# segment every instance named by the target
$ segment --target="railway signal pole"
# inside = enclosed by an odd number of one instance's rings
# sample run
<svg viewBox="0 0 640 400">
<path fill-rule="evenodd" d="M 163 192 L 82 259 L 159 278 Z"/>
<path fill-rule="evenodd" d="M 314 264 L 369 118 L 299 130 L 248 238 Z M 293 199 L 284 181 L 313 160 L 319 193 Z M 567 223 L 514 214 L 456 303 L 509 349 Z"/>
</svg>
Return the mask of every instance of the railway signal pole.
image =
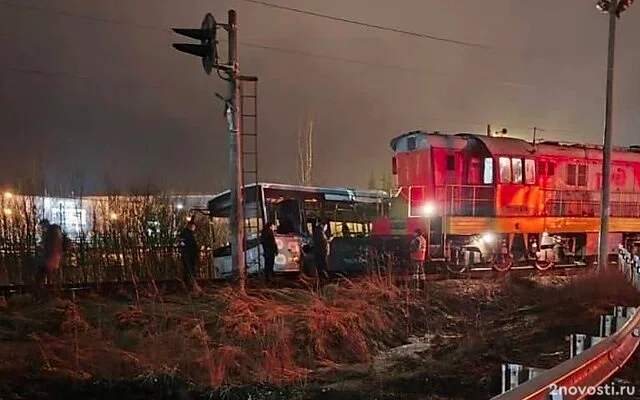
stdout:
<svg viewBox="0 0 640 400">
<path fill-rule="evenodd" d="M 610 211 L 612 155 L 612 126 L 613 92 L 614 54 L 615 46 L 616 26 L 617 20 L 623 12 L 629 8 L 634 0 L 598 0 L 597 7 L 601 12 L 609 14 L 608 58 L 607 65 L 606 91 L 605 110 L 605 120 L 603 146 L 602 183 L 601 210 L 601 220 L 599 236 L 599 243 L 598 266 L 602 273 L 608 265 L 609 243 L 608 238 L 610 218 Z"/>
<path fill-rule="evenodd" d="M 228 94 L 225 103 L 225 116 L 227 120 L 228 127 L 231 206 L 230 225 L 231 233 L 232 269 L 238 272 L 241 293 L 245 293 L 246 280 L 245 271 L 244 244 L 244 215 L 242 185 L 243 187 L 242 160 L 240 156 L 241 132 L 241 108 L 240 77 L 237 47 L 237 18 L 235 10 L 228 10 L 228 24 L 217 24 L 212 14 L 206 13 L 200 29 L 190 29 L 174 28 L 173 31 L 181 35 L 200 40 L 201 44 L 172 44 L 178 50 L 201 58 L 204 70 L 209 76 L 214 68 L 220 77 L 228 82 Z M 225 65 L 218 62 L 216 31 L 220 27 L 228 32 L 228 61 Z M 223 77 L 221 72 L 228 76 Z"/>
</svg>

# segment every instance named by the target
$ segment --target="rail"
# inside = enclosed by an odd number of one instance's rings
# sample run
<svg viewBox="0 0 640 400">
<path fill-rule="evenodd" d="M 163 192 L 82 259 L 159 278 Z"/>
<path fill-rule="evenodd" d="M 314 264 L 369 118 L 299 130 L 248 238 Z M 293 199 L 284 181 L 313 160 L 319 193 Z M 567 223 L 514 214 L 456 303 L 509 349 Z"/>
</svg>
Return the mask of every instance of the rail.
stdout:
<svg viewBox="0 0 640 400">
<path fill-rule="evenodd" d="M 564 400 L 569 399 L 582 399 L 589 396 L 588 388 L 595 388 L 604 383 L 614 374 L 622 368 L 637 349 L 640 342 L 640 312 L 636 312 L 632 318 L 627 321 L 621 329 L 589 349 L 507 392 L 492 398 L 492 400 L 525 400 L 559 398 Z M 631 254 L 621 245 L 619 251 L 619 266 L 626 277 L 630 279 L 635 288 L 640 290 L 640 258 Z M 557 392 L 557 388 L 578 388 L 571 391 L 567 390 L 560 397 Z"/>
</svg>

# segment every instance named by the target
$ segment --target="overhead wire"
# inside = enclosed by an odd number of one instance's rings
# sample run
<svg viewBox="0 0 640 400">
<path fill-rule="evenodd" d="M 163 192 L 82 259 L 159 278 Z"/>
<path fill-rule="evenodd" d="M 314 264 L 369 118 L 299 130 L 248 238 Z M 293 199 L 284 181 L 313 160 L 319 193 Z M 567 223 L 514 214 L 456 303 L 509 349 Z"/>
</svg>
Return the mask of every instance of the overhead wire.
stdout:
<svg viewBox="0 0 640 400">
<path fill-rule="evenodd" d="M 421 33 L 393 27 L 384 26 L 337 16 L 304 10 L 298 8 L 290 7 L 259 0 L 242 0 L 249 3 L 257 4 L 271 8 L 297 13 L 325 19 L 364 27 L 379 30 L 432 40 L 454 44 L 469 47 L 485 49 L 492 49 L 492 47 L 487 45 L 448 38 L 444 37 Z"/>
<path fill-rule="evenodd" d="M 240 41 L 239 45 L 246 47 L 291 54 L 308 57 L 368 66 L 373 68 L 443 76 L 454 76 L 454 74 L 438 71 L 381 63 L 323 54 L 254 43 Z M 172 34 L 171 30 L 153 26 L 80 14 L 34 6 L 28 6 L 20 5 L 4 0 L 0 0 L 0 5 L 4 5 L 10 7 L 59 15 L 67 17 L 83 19 L 95 22 L 117 25 Z M 537 87 L 537 85 L 500 79 L 496 79 L 491 76 L 477 76 L 485 81 L 489 79 L 497 84 L 521 87 Z M 463 42 L 433 36 L 433 40 L 439 40 L 475 46 L 473 43 Z M 282 7 L 274 4 L 256 0 L 244 0 L 267 6 Z M 414 34 L 421 37 L 432 38 L 432 36 L 406 31 L 407 34 Z M 477 47 L 489 49 L 492 47 L 477 44 Z M 366 26 L 371 25 L 374 27 L 385 28 L 380 26 L 371 24 L 363 23 Z M 291 8 L 291 10 L 307 13 L 307 11 Z M 327 17 L 331 17 L 324 14 L 318 14 L 318 16 Z M 317 14 L 309 11 L 310 15 L 315 15 Z M 222 43 L 226 40 L 218 40 Z M 572 87 L 571 91 L 576 91 Z M 290 7 L 284 7 L 286 10 Z M 394 31 L 394 28 L 388 28 Z"/>
<path fill-rule="evenodd" d="M 93 80 L 94 77 L 72 74 L 60 71 L 50 71 L 15 67 L 0 64 L 0 69 L 19 72 L 21 73 L 77 80 Z M 126 87 L 137 87 L 150 88 L 159 90 L 174 89 L 180 89 L 183 87 L 176 87 L 155 85 L 143 84 L 136 82 L 126 82 L 108 81 L 103 83 L 110 86 L 118 85 Z M 428 120 L 454 123 L 459 124 L 481 126 L 487 126 L 486 122 L 455 119 L 449 119 L 433 117 L 423 117 L 422 120 Z M 551 129 L 545 128 L 545 132 L 572 133 L 582 133 L 576 130 Z M 512 127 L 510 128 L 524 131 L 533 129 L 533 127 Z M 190 89 L 188 93 L 193 93 Z"/>
<path fill-rule="evenodd" d="M 260 0 L 241 0 L 243 1 L 273 8 L 361 26 L 369 28 L 387 31 L 469 47 L 473 47 L 488 50 L 495 49 L 491 46 L 458 40 L 373 24 L 304 10 L 280 5 Z M 329 55 L 248 42 L 239 42 L 239 45 L 251 48 L 284 53 L 372 67 L 382 69 L 390 69 L 396 71 L 403 71 L 415 73 L 445 76 L 452 76 L 453 74 L 437 71 L 407 67 L 334 56 Z M 168 35 L 172 33 L 171 29 L 131 22 L 98 17 L 59 10 L 29 5 L 20 5 L 4 0 L 0 0 L 0 5 L 14 8 L 59 15 L 71 18 L 82 19 L 94 22 L 117 25 L 139 29 L 164 33 Z M 71 74 L 59 71 L 47 71 L 43 70 L 0 65 L 1 68 L 24 73 L 73 79 L 91 80 L 96 78 Z M 141 84 L 136 81 L 119 82 L 125 86 L 138 87 L 147 87 L 157 89 L 170 88 L 165 85 L 159 85 Z M 535 85 L 497 79 L 493 82 L 504 85 L 523 87 L 538 87 Z M 493 79 L 487 76 L 481 76 L 482 80 Z"/>
<path fill-rule="evenodd" d="M 406 35 L 461 45 L 463 46 L 487 49 L 493 48 L 483 44 L 468 42 L 405 30 L 397 28 L 388 27 L 350 19 L 318 13 L 257 0 L 242 0 L 244 1 L 269 7 L 308 15 L 321 18 L 352 24 L 375 29 L 398 33 Z M 135 27 L 141 29 L 156 31 L 161 31 L 169 33 L 169 29 L 129 22 L 109 19 L 93 16 L 78 14 L 60 10 L 30 5 L 20 5 L 6 1 L 0 1 L 0 4 L 14 8 L 43 12 L 53 13 L 64 16 L 85 19 L 91 21 Z"/>
<path fill-rule="evenodd" d="M 156 31 L 163 31 L 167 33 L 171 32 L 169 29 L 152 26 L 144 25 L 126 21 L 122 21 L 81 14 L 73 13 L 61 10 L 35 6 L 31 5 L 16 4 L 5 0 L 1 0 L 0 4 L 11 8 L 35 11 L 46 13 L 55 14 L 72 18 L 89 20 L 95 22 L 133 27 L 135 28 Z"/>
<path fill-rule="evenodd" d="M 377 30 L 395 33 L 408 36 L 456 45 L 470 49 L 477 49 L 499 53 L 519 58 L 536 59 L 557 64 L 561 60 L 551 60 L 535 54 L 526 53 L 517 49 L 500 48 L 492 45 L 467 41 L 429 34 L 388 26 L 370 23 L 349 18 L 292 7 L 261 0 L 238 0 L 248 3 L 274 9 L 313 17 Z M 567 62 L 576 65 L 573 59 L 569 61 L 563 59 L 562 62 Z"/>
</svg>

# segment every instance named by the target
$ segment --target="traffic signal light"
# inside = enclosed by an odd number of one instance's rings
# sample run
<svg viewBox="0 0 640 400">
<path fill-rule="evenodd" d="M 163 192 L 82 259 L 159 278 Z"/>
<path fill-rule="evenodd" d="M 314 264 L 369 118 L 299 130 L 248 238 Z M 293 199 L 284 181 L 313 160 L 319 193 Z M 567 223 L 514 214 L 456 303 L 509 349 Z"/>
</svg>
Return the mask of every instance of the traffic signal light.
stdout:
<svg viewBox="0 0 640 400">
<path fill-rule="evenodd" d="M 611 1 L 609 0 L 599 0 L 596 6 L 600 12 L 605 13 L 609 12 L 609 11 L 611 7 Z"/>
<path fill-rule="evenodd" d="M 178 50 L 201 58 L 204 70 L 208 75 L 217 66 L 218 62 L 216 34 L 217 25 L 212 13 L 207 13 L 204 18 L 200 29 L 182 28 L 172 28 L 173 31 L 181 35 L 189 37 L 193 39 L 200 40 L 200 44 L 174 43 L 173 47 Z"/>
<path fill-rule="evenodd" d="M 634 0 L 621 0 L 618 4 L 616 10 L 616 16 L 619 18 L 621 14 L 625 11 L 633 4 Z"/>
</svg>

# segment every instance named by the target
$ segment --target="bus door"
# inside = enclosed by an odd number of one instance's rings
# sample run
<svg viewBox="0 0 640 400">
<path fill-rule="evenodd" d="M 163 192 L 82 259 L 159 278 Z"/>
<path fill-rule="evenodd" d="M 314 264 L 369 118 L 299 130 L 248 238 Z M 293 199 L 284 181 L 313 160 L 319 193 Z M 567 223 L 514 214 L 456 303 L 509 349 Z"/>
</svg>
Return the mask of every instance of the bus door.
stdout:
<svg viewBox="0 0 640 400">
<path fill-rule="evenodd" d="M 285 199 L 278 203 L 276 207 L 277 229 L 277 234 L 300 234 L 303 232 L 302 227 L 302 222 L 300 205 L 298 199 Z"/>
</svg>

